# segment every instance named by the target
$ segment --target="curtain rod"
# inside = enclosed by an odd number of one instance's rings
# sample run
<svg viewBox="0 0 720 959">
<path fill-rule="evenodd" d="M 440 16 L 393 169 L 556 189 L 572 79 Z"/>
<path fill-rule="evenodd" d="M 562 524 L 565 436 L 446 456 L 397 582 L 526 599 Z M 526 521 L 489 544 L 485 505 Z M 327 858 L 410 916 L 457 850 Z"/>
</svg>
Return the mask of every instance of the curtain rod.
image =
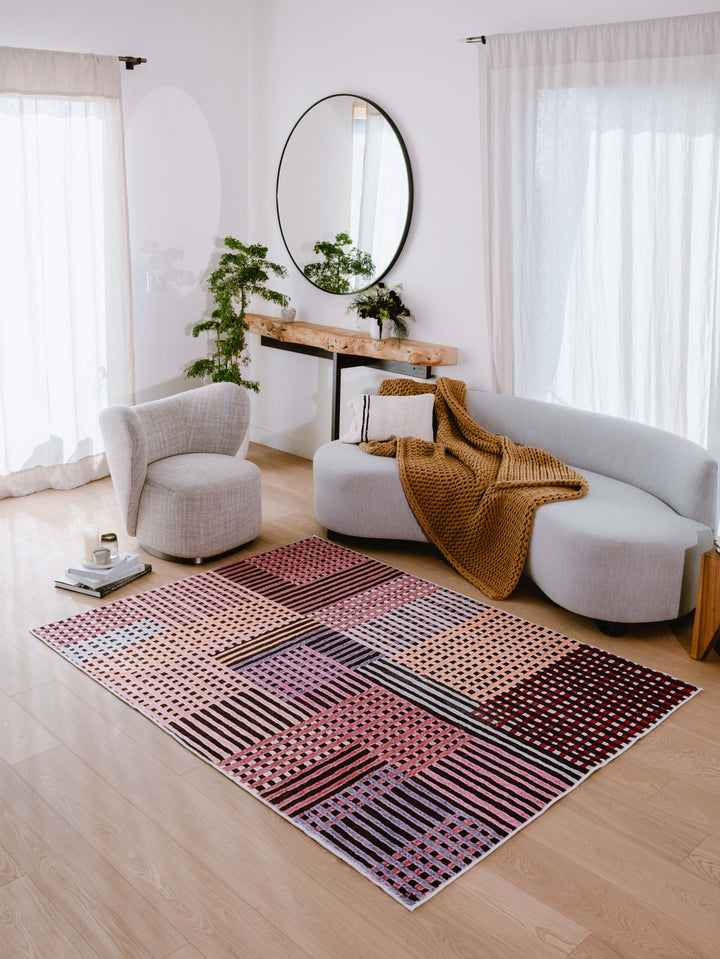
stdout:
<svg viewBox="0 0 720 959">
<path fill-rule="evenodd" d="M 486 36 L 484 35 L 474 37 L 467 37 L 465 41 L 467 43 L 475 43 L 479 42 L 486 45 Z"/>
<path fill-rule="evenodd" d="M 120 61 L 125 62 L 125 66 L 127 70 L 133 70 L 136 65 L 139 65 L 147 62 L 147 59 L 145 58 L 126 56 L 119 56 L 118 59 Z"/>
</svg>

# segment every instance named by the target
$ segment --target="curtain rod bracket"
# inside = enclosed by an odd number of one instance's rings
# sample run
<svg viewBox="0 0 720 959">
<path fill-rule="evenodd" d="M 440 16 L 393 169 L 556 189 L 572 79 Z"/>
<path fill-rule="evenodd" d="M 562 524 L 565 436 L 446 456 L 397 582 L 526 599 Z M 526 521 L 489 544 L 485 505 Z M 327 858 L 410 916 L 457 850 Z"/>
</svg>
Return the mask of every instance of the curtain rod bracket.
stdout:
<svg viewBox="0 0 720 959">
<path fill-rule="evenodd" d="M 479 42 L 485 45 L 487 41 L 485 35 L 474 37 L 467 37 L 465 41 L 467 43 L 475 43 Z"/>
<path fill-rule="evenodd" d="M 133 70 L 135 66 L 148 62 L 146 58 L 126 56 L 121 56 L 117 58 L 121 61 L 125 62 L 125 66 L 127 70 Z"/>
</svg>

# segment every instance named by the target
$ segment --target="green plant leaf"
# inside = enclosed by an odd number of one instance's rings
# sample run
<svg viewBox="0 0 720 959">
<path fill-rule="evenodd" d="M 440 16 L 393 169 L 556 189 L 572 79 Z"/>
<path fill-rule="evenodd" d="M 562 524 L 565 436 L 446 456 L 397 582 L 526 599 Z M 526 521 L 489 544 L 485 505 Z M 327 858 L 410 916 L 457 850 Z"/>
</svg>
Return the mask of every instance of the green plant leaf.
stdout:
<svg viewBox="0 0 720 959">
<path fill-rule="evenodd" d="M 361 318 L 372 318 L 379 321 L 388 320 L 392 322 L 394 334 L 399 337 L 406 337 L 408 333 L 408 326 L 407 321 L 416 319 L 401 298 L 402 285 L 398 284 L 395 288 L 388 287 L 381 281 L 368 289 L 361 292 L 353 299 L 347 308 L 348 311 L 355 311 Z"/>
<path fill-rule="evenodd" d="M 334 241 L 317 241 L 313 247 L 314 252 L 324 258 L 320 261 L 307 263 L 303 270 L 304 275 L 317 286 L 329 292 L 338 293 L 346 293 L 352 291 L 351 278 L 355 276 L 371 277 L 375 269 L 371 255 L 355 248 L 349 235 L 343 232 L 336 234 Z"/>
<path fill-rule="evenodd" d="M 214 303 L 210 318 L 197 323 L 192 329 L 193 338 L 203 333 L 215 333 L 215 339 L 210 344 L 208 357 L 189 363 L 185 370 L 186 377 L 210 378 L 214 382 L 234 382 L 253 392 L 259 391 L 259 382 L 244 379 L 241 369 L 251 361 L 246 349 L 245 336 L 249 329 L 245 318 L 247 305 L 251 297 L 257 297 L 286 307 L 290 297 L 266 286 L 271 274 L 284 278 L 287 272 L 285 267 L 267 260 L 267 247 L 257 244 L 246 245 L 233 237 L 224 237 L 225 251 L 219 257 L 216 268 L 209 274 L 206 284 Z"/>
</svg>

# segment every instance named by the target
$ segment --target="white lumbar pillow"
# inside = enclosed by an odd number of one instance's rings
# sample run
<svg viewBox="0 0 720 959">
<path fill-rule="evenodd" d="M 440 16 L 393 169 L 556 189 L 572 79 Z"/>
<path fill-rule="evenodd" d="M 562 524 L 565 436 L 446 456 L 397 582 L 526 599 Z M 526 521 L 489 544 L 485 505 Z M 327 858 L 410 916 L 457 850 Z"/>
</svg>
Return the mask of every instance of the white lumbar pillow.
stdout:
<svg viewBox="0 0 720 959">
<path fill-rule="evenodd" d="M 412 437 L 432 442 L 434 438 L 433 431 L 433 411 L 435 398 L 433 392 L 407 396 L 392 396 L 365 394 L 356 397 L 347 404 L 353 411 L 353 420 L 349 430 L 340 439 L 347 443 L 356 443 L 377 440 L 382 441 L 394 437 Z"/>
</svg>

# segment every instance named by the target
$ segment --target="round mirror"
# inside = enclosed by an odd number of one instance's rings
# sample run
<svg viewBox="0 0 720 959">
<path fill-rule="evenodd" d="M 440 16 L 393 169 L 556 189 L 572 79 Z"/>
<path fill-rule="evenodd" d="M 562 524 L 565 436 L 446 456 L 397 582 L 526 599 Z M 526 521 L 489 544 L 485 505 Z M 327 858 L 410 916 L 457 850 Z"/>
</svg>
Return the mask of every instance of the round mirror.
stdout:
<svg viewBox="0 0 720 959">
<path fill-rule="evenodd" d="M 407 236 L 412 212 L 413 190 L 409 158 L 400 134 L 389 116 L 375 104 L 358 96 L 342 94 L 326 97 L 309 108 L 294 125 L 283 150 L 277 176 L 276 198 L 278 219 L 285 246 L 296 267 L 317 287 L 336 294 L 351 293 L 367 288 L 381 279 L 395 262 Z"/>
</svg>

